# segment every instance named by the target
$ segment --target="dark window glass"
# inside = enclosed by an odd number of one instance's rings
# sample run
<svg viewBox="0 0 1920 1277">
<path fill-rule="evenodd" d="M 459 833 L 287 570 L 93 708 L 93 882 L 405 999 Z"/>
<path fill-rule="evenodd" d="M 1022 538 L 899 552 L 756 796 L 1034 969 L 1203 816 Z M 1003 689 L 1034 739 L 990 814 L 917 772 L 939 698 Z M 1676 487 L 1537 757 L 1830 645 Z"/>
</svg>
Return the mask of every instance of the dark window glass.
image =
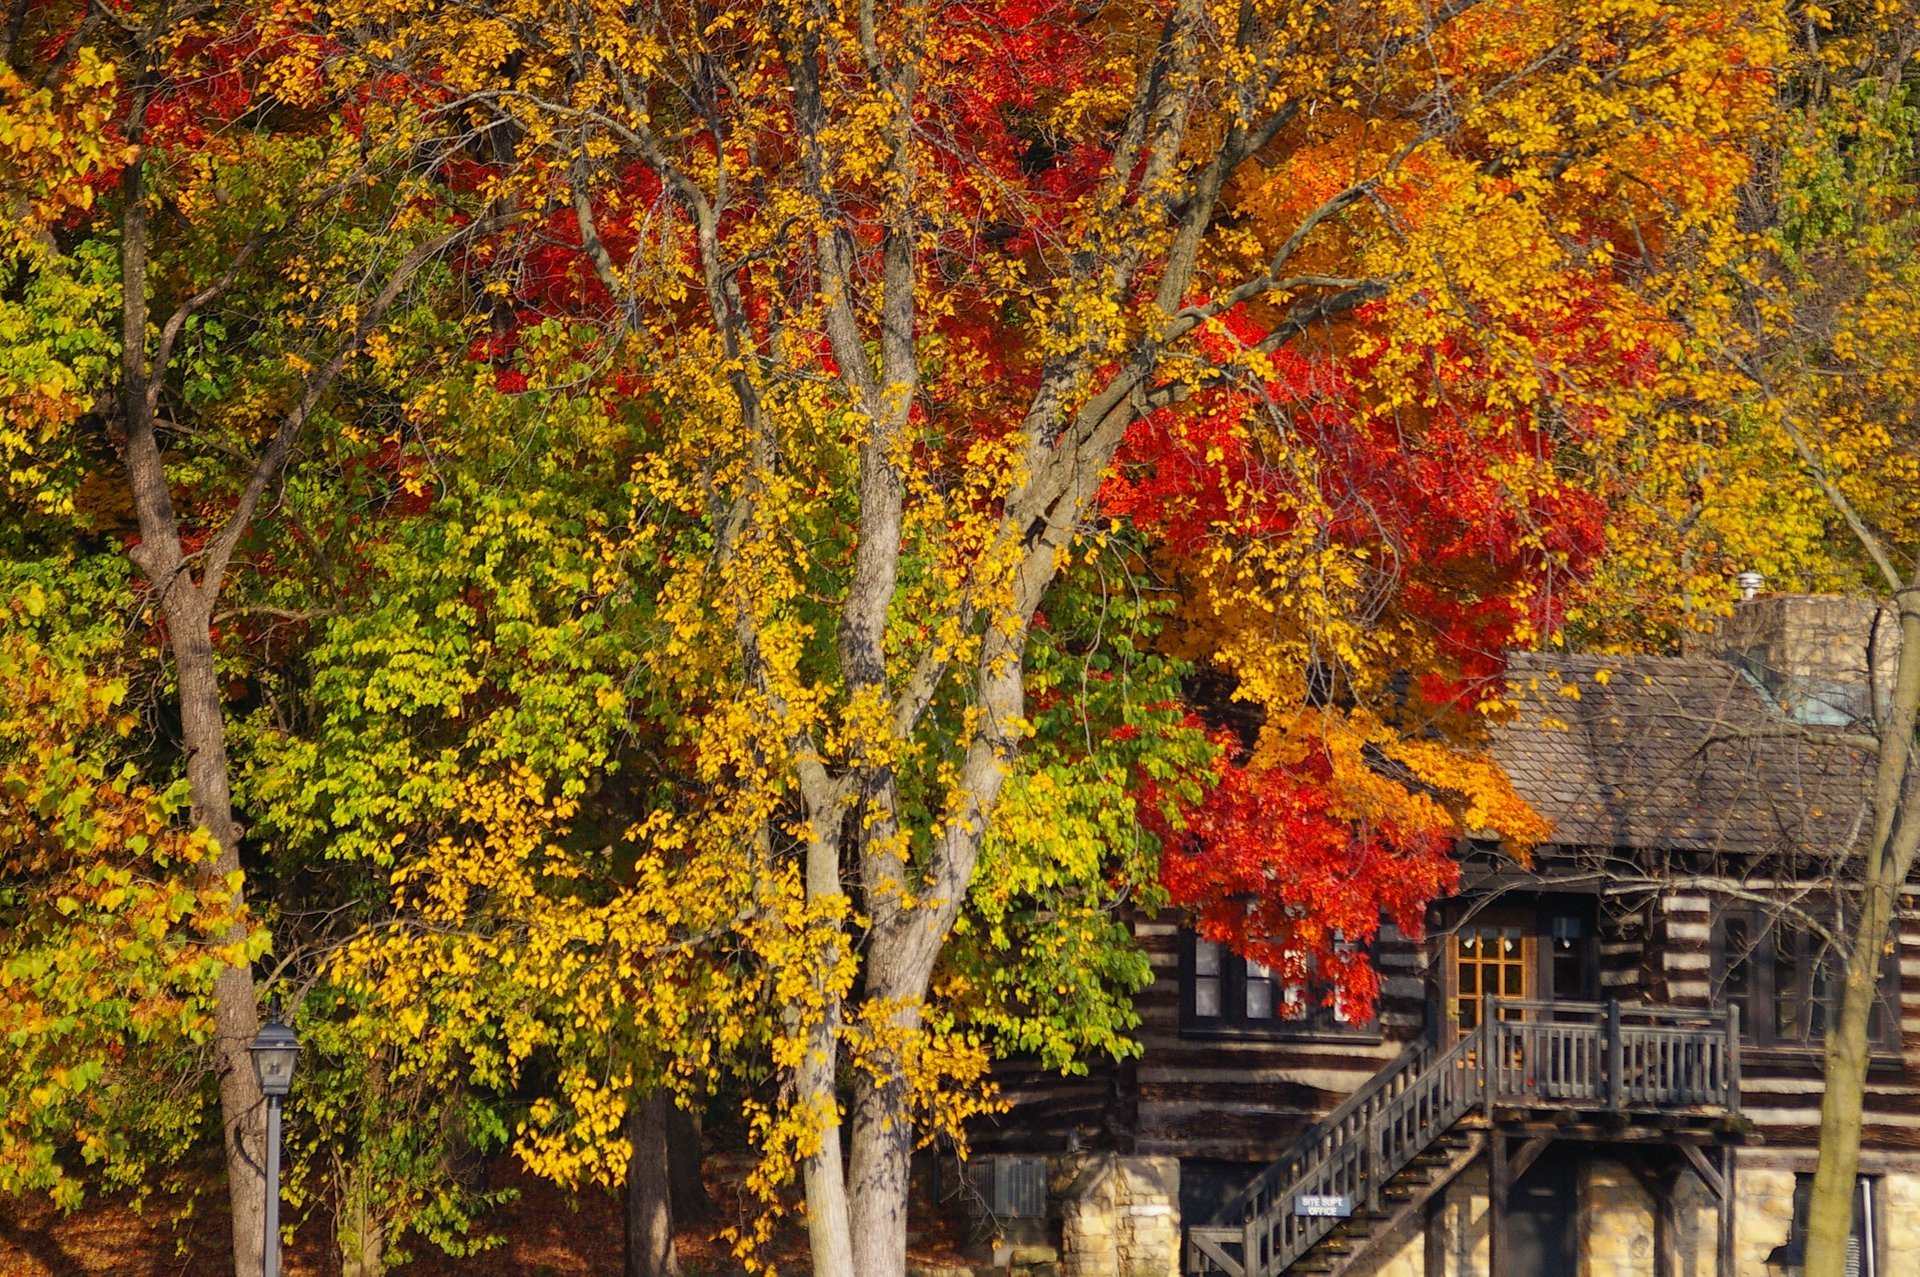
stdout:
<svg viewBox="0 0 1920 1277">
<path fill-rule="evenodd" d="M 1803 925 L 1767 919 L 1761 911 L 1733 910 L 1716 919 L 1713 937 L 1713 989 L 1716 1001 L 1739 1008 L 1744 1036 L 1760 1045 L 1820 1047 L 1837 1006 L 1839 964 L 1836 956 L 1818 933 Z M 1891 953 L 1883 963 L 1875 1005 L 1869 1017 L 1869 1035 L 1875 1047 L 1884 1050 L 1898 1049 L 1898 964 Z"/>
<path fill-rule="evenodd" d="M 1729 916 L 1722 921 L 1721 942 L 1724 948 L 1723 975 L 1716 990 L 1717 1000 L 1738 1008 L 1741 1025 L 1751 1026 L 1753 1022 L 1751 1007 L 1751 985 L 1753 977 L 1753 946 L 1748 919 L 1743 916 Z"/>
<path fill-rule="evenodd" d="M 1289 980 L 1260 962 L 1238 956 L 1220 944 L 1186 932 L 1182 949 L 1182 1006 L 1184 1023 L 1197 1030 L 1275 1032 L 1371 1032 L 1373 1023 L 1352 1023 L 1327 1004 L 1328 987 L 1309 971 L 1303 980 Z"/>
<path fill-rule="evenodd" d="M 1551 918 L 1549 934 L 1552 997 L 1557 1000 L 1581 1000 L 1589 995 L 1587 976 L 1588 968 L 1584 921 L 1578 916 L 1562 915 Z"/>
</svg>

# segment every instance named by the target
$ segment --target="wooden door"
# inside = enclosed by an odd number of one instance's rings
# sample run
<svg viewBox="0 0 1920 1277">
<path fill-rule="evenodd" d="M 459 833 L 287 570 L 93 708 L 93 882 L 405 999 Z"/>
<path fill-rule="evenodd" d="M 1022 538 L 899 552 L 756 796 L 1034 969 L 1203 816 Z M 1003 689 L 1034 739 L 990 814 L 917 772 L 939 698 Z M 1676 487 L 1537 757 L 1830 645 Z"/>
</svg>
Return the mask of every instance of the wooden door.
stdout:
<svg viewBox="0 0 1920 1277">
<path fill-rule="evenodd" d="M 1563 1147 L 1549 1148 L 1509 1189 L 1504 1213 L 1507 1272 L 1526 1277 L 1576 1277 L 1579 1271 L 1578 1238 L 1578 1155 Z"/>
</svg>

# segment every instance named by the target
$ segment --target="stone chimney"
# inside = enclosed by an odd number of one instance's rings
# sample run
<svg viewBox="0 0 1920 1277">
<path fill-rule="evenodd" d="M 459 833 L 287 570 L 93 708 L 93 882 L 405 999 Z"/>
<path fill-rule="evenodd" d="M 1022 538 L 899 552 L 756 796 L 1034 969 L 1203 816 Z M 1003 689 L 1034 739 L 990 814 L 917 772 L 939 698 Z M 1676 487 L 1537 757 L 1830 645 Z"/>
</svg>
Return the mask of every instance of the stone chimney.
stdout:
<svg viewBox="0 0 1920 1277">
<path fill-rule="evenodd" d="M 1699 650 L 1731 661 L 1767 690 L 1792 719 L 1809 724 L 1842 725 L 1868 720 L 1874 711 L 1876 686 L 1881 704 L 1890 693 L 1900 642 L 1892 607 L 1872 598 L 1859 596 L 1781 594 L 1747 598 L 1735 604 L 1733 615 L 1701 643 Z"/>
</svg>

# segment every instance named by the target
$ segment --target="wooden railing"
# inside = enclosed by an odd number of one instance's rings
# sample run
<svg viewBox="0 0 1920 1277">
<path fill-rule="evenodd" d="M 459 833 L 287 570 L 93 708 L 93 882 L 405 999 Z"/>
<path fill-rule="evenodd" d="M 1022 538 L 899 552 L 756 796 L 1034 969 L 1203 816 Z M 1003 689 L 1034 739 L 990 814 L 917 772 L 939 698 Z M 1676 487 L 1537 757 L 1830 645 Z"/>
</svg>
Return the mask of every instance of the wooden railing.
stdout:
<svg viewBox="0 0 1920 1277">
<path fill-rule="evenodd" d="M 1723 1012 L 1605 1002 L 1531 1002 L 1488 999 L 1482 1004 L 1486 1043 L 1487 1093 L 1494 1105 L 1624 1111 L 1738 1110 L 1739 1103 L 1739 1037 L 1737 1007 Z"/>
<path fill-rule="evenodd" d="M 1276 1277 L 1335 1228 L 1338 1218 L 1299 1213 L 1300 1197 L 1345 1198 L 1355 1210 L 1382 1212 L 1381 1189 L 1473 1108 L 1554 1108 L 1600 1111 L 1737 1111 L 1739 1100 L 1738 1013 L 1603 1003 L 1532 1002 L 1488 999 L 1482 1003 L 1482 1022 L 1443 1050 L 1429 1038 L 1408 1048 L 1300 1139 L 1223 1209 L 1212 1224 L 1189 1229 L 1188 1272 L 1222 1271 L 1230 1277 Z"/>
</svg>

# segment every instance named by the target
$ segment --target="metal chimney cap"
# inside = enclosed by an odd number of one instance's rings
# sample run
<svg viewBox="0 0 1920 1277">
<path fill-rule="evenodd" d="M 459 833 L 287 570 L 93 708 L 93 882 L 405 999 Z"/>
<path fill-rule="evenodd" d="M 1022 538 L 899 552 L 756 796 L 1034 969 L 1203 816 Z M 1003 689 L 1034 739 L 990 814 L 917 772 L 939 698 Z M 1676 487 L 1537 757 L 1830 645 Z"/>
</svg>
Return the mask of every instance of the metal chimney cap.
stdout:
<svg viewBox="0 0 1920 1277">
<path fill-rule="evenodd" d="M 1749 570 L 1739 573 L 1735 580 L 1741 592 L 1741 600 L 1753 600 L 1765 587 L 1765 577 L 1761 572 Z"/>
</svg>

